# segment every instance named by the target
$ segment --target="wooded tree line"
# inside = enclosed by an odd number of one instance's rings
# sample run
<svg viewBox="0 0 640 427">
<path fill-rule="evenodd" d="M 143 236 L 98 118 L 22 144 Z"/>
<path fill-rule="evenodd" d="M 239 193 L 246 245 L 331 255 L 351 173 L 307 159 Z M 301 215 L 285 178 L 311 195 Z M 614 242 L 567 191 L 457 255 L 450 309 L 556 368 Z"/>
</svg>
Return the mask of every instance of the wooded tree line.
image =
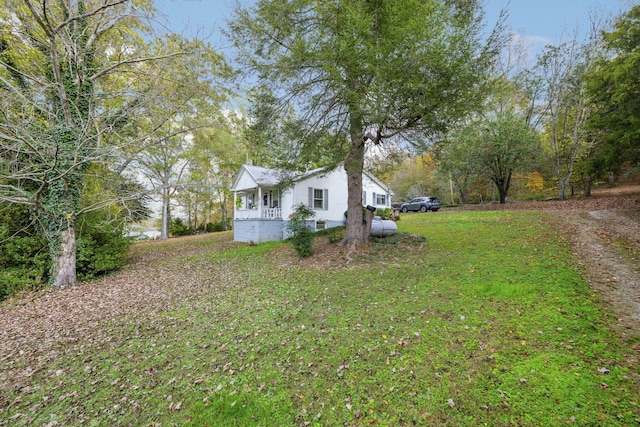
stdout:
<svg viewBox="0 0 640 427">
<path fill-rule="evenodd" d="M 1 0 L 0 6 L 0 201 L 5 220 L 0 231 L 3 248 L 18 245 L 14 251 L 3 250 L 2 281 L 10 286 L 26 282 L 47 282 L 60 286 L 76 283 L 76 268 L 88 262 L 80 272 L 82 279 L 120 267 L 126 258 L 126 225 L 149 216 L 149 196 L 161 194 L 163 207 L 163 236 L 167 235 L 169 197 L 180 191 L 186 176 L 211 192 L 228 186 L 227 175 L 237 150 L 226 150 L 231 134 L 229 119 L 222 112 L 230 93 L 228 79 L 233 73 L 222 56 L 201 40 L 162 31 L 151 0 L 62 0 L 39 2 L 31 0 Z M 27 252 L 40 262 L 39 268 L 31 269 Z"/>
<path fill-rule="evenodd" d="M 483 202 L 496 189 L 500 203 L 505 203 L 514 174 L 531 189 L 525 197 L 565 199 L 576 195 L 589 196 L 593 180 L 611 183 L 624 172 L 630 176 L 640 173 L 637 113 L 638 89 L 638 68 L 637 55 L 640 7 L 636 6 L 615 21 L 613 27 L 601 17 L 592 17 L 586 32 L 571 34 L 561 45 L 547 45 L 530 68 L 519 61 L 521 48 L 513 45 L 503 51 L 500 70 L 481 110 L 473 112 L 433 144 L 428 152 L 432 162 L 420 168 L 420 173 L 396 186 L 399 197 L 410 198 L 418 195 L 414 184 L 420 176 L 432 182 L 418 191 L 436 193 L 451 203 Z M 396 170 L 390 170 L 382 161 L 374 160 L 372 166 L 386 182 L 397 182 L 405 172 L 416 168 L 415 159 L 409 158 L 398 164 Z"/>
<path fill-rule="evenodd" d="M 428 189 L 419 169 L 425 165 L 450 181 L 461 203 L 469 201 L 478 180 L 490 180 L 505 202 L 515 173 L 539 171 L 555 177 L 559 197 L 564 198 L 577 170 L 586 183 L 640 160 L 638 145 L 638 54 L 640 6 L 633 8 L 604 33 L 595 22 L 586 43 L 576 39 L 546 49 L 533 68 L 516 61 L 503 15 L 496 24 L 486 24 L 480 2 L 473 0 L 344 0 L 329 2 L 314 0 L 263 0 L 250 7 L 236 6 L 226 32 L 237 53 L 235 72 L 223 56 L 197 37 L 186 37 L 164 31 L 151 0 L 0 0 L 0 210 L 3 220 L 0 229 L 3 268 L 0 282 L 18 287 L 28 283 L 69 284 L 123 266 L 126 256 L 126 226 L 149 216 L 149 197 L 158 196 L 162 206 L 162 238 L 168 238 L 172 204 L 183 205 L 193 225 L 216 221 L 225 225 L 233 202 L 229 189 L 240 164 L 248 157 L 260 164 L 290 169 L 344 165 L 349 179 L 349 204 L 345 244 L 359 244 L 368 241 L 370 221 L 361 210 L 362 174 L 367 157 L 385 182 L 412 183 L 401 196 Z M 239 73 L 253 86 L 241 88 L 251 105 L 242 115 L 231 113 L 232 79 Z M 392 147 L 409 147 L 418 157 Z"/>
</svg>

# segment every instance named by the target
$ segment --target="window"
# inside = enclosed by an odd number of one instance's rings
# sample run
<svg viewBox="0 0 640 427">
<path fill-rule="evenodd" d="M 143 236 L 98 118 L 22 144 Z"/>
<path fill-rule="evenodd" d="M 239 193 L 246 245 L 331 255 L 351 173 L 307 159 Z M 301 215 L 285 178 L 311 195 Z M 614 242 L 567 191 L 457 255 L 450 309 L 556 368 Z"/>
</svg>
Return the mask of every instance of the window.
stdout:
<svg viewBox="0 0 640 427">
<path fill-rule="evenodd" d="M 313 208 L 316 209 L 323 209 L 323 190 L 321 189 L 314 189 L 313 202 Z"/>
<path fill-rule="evenodd" d="M 328 210 L 328 189 L 320 189 L 309 187 L 309 201 L 308 205 L 314 210 Z"/>
<path fill-rule="evenodd" d="M 386 194 L 378 194 L 374 193 L 375 200 L 375 204 L 377 205 L 381 205 L 386 206 Z"/>
</svg>

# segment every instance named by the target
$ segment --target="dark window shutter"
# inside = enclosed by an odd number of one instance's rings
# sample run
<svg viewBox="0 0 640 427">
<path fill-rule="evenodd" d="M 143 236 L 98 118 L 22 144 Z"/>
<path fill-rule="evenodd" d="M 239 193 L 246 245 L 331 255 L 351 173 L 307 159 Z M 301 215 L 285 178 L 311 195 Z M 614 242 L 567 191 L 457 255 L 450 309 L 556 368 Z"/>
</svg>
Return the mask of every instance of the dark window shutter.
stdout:
<svg viewBox="0 0 640 427">
<path fill-rule="evenodd" d="M 328 197 L 328 189 L 324 189 L 324 201 L 323 199 L 324 205 L 324 210 L 329 210 Z"/>
<path fill-rule="evenodd" d="M 308 187 L 308 205 L 309 209 L 313 209 L 314 207 L 313 198 L 314 194 L 314 190 L 312 187 Z"/>
</svg>

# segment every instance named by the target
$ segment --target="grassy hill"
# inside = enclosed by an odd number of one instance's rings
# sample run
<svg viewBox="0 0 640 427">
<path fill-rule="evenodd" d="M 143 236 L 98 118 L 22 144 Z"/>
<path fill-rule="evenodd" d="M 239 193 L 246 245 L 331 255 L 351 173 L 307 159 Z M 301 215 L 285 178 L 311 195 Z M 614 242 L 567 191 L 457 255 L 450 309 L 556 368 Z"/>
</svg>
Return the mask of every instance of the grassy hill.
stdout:
<svg viewBox="0 0 640 427">
<path fill-rule="evenodd" d="M 545 212 L 466 212 L 404 215 L 398 226 L 403 235 L 387 243 L 374 243 L 350 255 L 329 237 L 316 238 L 315 255 L 301 262 L 287 243 L 252 245 L 233 243 L 230 232 L 138 244 L 134 249 L 128 269 L 117 275 L 71 288 L 25 296 L 0 305 L 0 425 L 158 425 L 227 426 L 363 425 L 494 426 L 635 425 L 640 417 L 637 365 L 632 351 L 640 336 L 620 336 L 613 326 L 616 322 L 582 277 L 582 267 Z"/>
</svg>

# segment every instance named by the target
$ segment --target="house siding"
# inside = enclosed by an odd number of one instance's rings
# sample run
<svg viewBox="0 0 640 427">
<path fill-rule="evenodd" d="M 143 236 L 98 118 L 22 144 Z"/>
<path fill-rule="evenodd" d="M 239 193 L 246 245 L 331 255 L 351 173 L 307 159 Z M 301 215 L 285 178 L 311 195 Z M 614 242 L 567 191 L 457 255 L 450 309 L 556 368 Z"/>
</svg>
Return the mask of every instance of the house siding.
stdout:
<svg viewBox="0 0 640 427">
<path fill-rule="evenodd" d="M 236 187 L 239 188 L 253 188 L 257 187 L 257 183 L 255 181 L 251 176 L 246 170 L 242 169 L 242 171 L 241 175 L 237 178 L 236 183 Z"/>
<path fill-rule="evenodd" d="M 371 205 L 380 208 L 390 207 L 390 196 L 387 189 L 381 187 L 377 183 L 373 182 L 370 178 L 365 175 L 363 177 L 363 201 L 366 195 L 366 202 L 362 203 L 366 205 Z M 377 204 L 376 202 L 375 195 L 381 195 L 385 195 L 385 204 Z"/>
<path fill-rule="evenodd" d="M 347 199 L 346 172 L 341 168 L 325 174 L 319 174 L 300 181 L 295 184 L 293 191 L 293 206 L 301 204 L 309 205 L 309 188 L 328 190 L 326 193 L 327 198 L 326 205 L 329 209 L 314 209 L 315 215 L 314 220 L 319 221 L 323 220 L 329 222 L 344 224 L 344 213 L 347 208 Z"/>
<path fill-rule="evenodd" d="M 234 240 L 240 242 L 250 242 L 259 243 L 282 240 L 283 236 L 284 221 L 277 219 L 234 219 Z"/>
<path fill-rule="evenodd" d="M 338 221 L 334 221 L 326 220 L 325 223 L 325 229 L 333 228 L 335 227 L 344 226 L 346 222 L 345 220 Z M 288 221 L 284 221 L 282 231 L 283 229 L 282 235 L 282 239 L 286 239 L 292 236 L 287 227 Z M 307 225 L 311 230 L 315 232 L 315 226 L 316 220 L 312 221 L 307 221 Z"/>
</svg>

